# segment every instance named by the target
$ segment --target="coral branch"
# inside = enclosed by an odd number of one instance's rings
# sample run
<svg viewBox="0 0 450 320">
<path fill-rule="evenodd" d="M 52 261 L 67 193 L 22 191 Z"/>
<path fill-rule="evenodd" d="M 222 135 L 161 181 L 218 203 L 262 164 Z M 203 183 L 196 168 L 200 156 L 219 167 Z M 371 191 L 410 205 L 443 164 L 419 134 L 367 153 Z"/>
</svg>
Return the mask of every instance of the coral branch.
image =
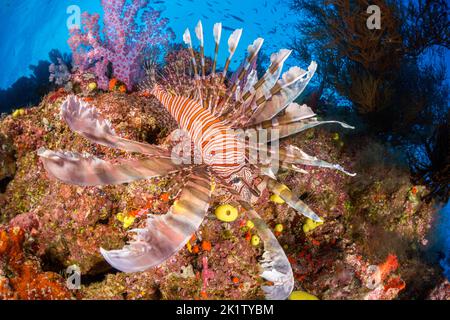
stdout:
<svg viewBox="0 0 450 320">
<path fill-rule="evenodd" d="M 108 90 L 108 65 L 112 64 L 113 75 L 126 84 L 127 88 L 131 90 L 143 76 L 142 64 L 145 51 L 154 46 L 158 46 L 167 42 L 170 33 L 166 29 L 167 19 L 160 19 L 160 12 L 155 10 L 148 6 L 148 1 L 142 0 L 134 0 L 130 2 L 123 0 L 108 1 L 102 0 L 102 4 L 105 13 L 103 18 L 104 26 L 102 35 L 99 25 L 100 16 L 96 14 L 83 13 L 83 28 L 71 28 L 71 36 L 68 42 L 72 50 L 74 65 L 82 71 L 89 71 L 95 73 L 98 79 L 98 84 L 101 89 Z"/>
</svg>

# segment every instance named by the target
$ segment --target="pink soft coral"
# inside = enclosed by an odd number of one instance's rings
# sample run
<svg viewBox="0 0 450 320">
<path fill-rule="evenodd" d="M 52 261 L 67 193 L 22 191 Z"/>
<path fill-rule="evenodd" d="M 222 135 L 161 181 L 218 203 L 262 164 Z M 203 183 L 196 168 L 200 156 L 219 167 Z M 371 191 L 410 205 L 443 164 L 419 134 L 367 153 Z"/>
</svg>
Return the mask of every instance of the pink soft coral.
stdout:
<svg viewBox="0 0 450 320">
<path fill-rule="evenodd" d="M 72 50 L 74 65 L 84 72 L 88 71 L 96 74 L 99 87 L 104 90 L 108 89 L 108 81 L 107 72 L 109 63 L 111 63 L 114 76 L 126 84 L 130 91 L 143 75 L 142 64 L 145 51 L 153 46 L 158 46 L 165 43 L 169 40 L 172 31 L 166 30 L 167 19 L 160 18 L 160 12 L 148 7 L 149 1 L 145 0 L 102 0 L 101 3 L 104 9 L 103 23 L 104 21 L 103 35 L 100 31 L 99 23 L 100 15 L 96 14 L 83 13 L 83 28 L 71 28 L 71 36 L 68 42 Z"/>
</svg>

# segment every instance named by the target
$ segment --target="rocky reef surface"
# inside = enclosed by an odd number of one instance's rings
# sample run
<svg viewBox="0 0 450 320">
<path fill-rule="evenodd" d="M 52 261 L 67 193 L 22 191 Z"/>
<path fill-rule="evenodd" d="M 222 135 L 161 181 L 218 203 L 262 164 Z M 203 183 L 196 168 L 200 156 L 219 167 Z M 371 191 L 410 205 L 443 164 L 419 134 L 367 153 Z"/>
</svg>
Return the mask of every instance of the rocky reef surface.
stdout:
<svg viewBox="0 0 450 320">
<path fill-rule="evenodd" d="M 217 219 L 213 210 L 229 198 L 224 190 L 216 190 L 209 212 L 199 231 L 180 252 L 160 266 L 146 272 L 126 274 L 113 270 L 102 258 L 99 248 L 111 249 L 123 247 L 127 239 L 127 231 L 143 223 L 145 214 L 165 214 L 175 196 L 168 192 L 171 182 L 170 177 L 104 187 L 82 187 L 67 185 L 49 178 L 40 162 L 36 151 L 41 147 L 89 153 L 103 159 L 135 156 L 93 144 L 70 130 L 60 118 L 60 105 L 68 93 L 61 89 L 47 95 L 38 106 L 18 110 L 0 119 L 0 299 L 263 299 L 258 261 L 263 251 L 262 245 L 251 240 L 253 231 L 243 210 L 235 221 L 226 223 Z M 289 142 L 318 157 L 333 163 L 339 163 L 359 174 L 354 178 L 329 169 L 308 168 L 308 174 L 279 171 L 279 178 L 288 186 L 301 194 L 305 202 L 324 219 L 324 224 L 318 225 L 295 213 L 285 205 L 270 200 L 271 194 L 265 190 L 255 207 L 268 224 L 273 228 L 292 265 L 295 276 L 295 290 L 305 291 L 321 299 L 448 299 L 448 284 L 443 277 L 439 265 L 427 256 L 428 234 L 436 211 L 434 203 L 422 200 L 428 191 L 426 187 L 411 184 L 408 173 L 383 146 L 367 138 L 362 138 L 330 127 L 310 130 L 291 138 Z M 167 136 L 176 124 L 154 98 L 117 91 L 89 94 L 84 97 L 110 120 L 117 133 L 129 139 L 164 145 Z M 65 282 L 65 268 L 76 264 L 81 272 L 81 288 L 74 290 L 68 289 Z"/>
</svg>

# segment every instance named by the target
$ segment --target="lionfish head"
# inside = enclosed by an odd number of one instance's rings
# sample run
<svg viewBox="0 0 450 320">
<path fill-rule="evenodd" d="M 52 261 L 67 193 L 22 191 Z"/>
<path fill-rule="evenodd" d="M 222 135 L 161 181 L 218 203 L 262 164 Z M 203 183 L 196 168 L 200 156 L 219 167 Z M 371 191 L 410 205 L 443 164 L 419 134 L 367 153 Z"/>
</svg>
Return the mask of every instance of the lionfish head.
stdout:
<svg viewBox="0 0 450 320">
<path fill-rule="evenodd" d="M 258 190 L 254 187 L 253 182 L 254 178 L 251 169 L 248 167 L 243 167 L 242 169 L 235 173 L 230 176 L 229 181 L 231 186 L 242 198 L 244 200 L 251 203 L 255 201 L 259 196 Z"/>
</svg>

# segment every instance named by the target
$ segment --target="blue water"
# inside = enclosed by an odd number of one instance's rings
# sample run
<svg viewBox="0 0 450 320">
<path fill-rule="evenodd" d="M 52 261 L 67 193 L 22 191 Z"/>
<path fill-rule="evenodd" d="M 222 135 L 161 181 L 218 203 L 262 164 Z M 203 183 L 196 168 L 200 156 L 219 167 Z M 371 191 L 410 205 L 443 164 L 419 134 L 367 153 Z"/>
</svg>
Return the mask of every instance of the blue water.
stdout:
<svg viewBox="0 0 450 320">
<path fill-rule="evenodd" d="M 444 270 L 444 274 L 450 282 L 450 202 L 448 202 L 439 213 L 437 227 L 437 236 L 439 245 L 444 255 L 444 256 L 440 261 L 441 266 Z"/>
<path fill-rule="evenodd" d="M 66 12 L 68 7 L 72 5 L 78 5 L 82 11 L 103 13 L 99 0 L 28 0 L 24 1 L 0 0 L 0 21 L 1 25 L 0 42 L 0 88 L 7 88 L 21 76 L 30 74 L 28 66 L 42 60 L 48 60 L 48 52 L 52 49 L 58 49 L 63 52 L 70 52 L 67 42 L 68 36 L 67 20 L 69 16 Z M 169 27 L 173 29 L 177 37 L 175 41 L 182 42 L 182 35 L 186 27 L 190 27 L 193 36 L 193 30 L 198 20 L 202 19 L 205 35 L 205 51 L 211 56 L 213 49 L 212 27 L 215 22 L 222 22 L 225 28 L 245 28 L 232 67 L 233 69 L 244 57 L 246 47 L 257 37 L 265 38 L 264 51 L 269 54 L 283 47 L 289 48 L 289 44 L 297 17 L 291 13 L 285 1 L 270 0 L 167 0 L 158 2 L 152 6 L 162 11 L 162 15 L 170 20 Z M 231 31 L 223 30 L 221 62 L 225 60 L 227 53 L 225 42 Z M 245 21 L 238 21 L 233 15 Z"/>
</svg>

